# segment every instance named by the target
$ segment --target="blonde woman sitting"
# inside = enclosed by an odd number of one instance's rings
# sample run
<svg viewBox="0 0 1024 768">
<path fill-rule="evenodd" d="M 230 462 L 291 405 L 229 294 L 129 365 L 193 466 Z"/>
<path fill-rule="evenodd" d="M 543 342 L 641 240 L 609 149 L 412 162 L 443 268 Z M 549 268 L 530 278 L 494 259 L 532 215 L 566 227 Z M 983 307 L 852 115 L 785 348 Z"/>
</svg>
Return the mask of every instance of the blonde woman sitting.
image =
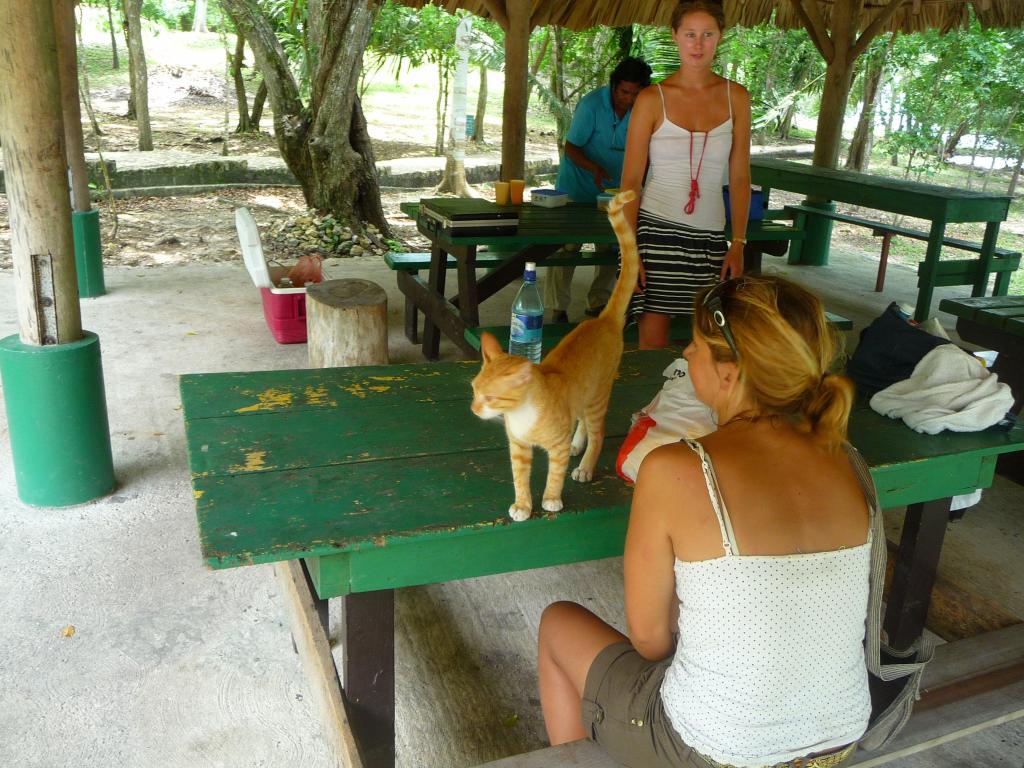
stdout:
<svg viewBox="0 0 1024 768">
<path fill-rule="evenodd" d="M 624 555 L 627 637 L 576 603 L 558 602 L 546 608 L 540 625 L 538 661 L 542 707 L 551 744 L 592 737 L 624 766 L 835 766 L 847 758 L 868 724 L 870 706 L 863 646 L 869 587 L 869 508 L 844 444 L 854 385 L 845 377 L 826 373 L 836 349 L 819 300 L 801 287 L 779 278 L 746 276 L 726 281 L 697 294 L 693 341 L 684 351 L 697 396 L 715 411 L 719 428 L 702 440 L 662 446 L 644 459 L 636 484 Z"/>
</svg>

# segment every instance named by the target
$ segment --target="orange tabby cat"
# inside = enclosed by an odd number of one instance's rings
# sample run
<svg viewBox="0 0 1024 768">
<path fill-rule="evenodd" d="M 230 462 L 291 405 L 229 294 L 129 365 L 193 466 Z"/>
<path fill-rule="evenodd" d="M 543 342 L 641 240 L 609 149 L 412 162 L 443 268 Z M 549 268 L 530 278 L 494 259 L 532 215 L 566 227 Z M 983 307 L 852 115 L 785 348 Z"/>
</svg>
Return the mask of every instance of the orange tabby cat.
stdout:
<svg viewBox="0 0 1024 768">
<path fill-rule="evenodd" d="M 561 495 L 570 454 L 579 454 L 586 442 L 586 451 L 571 477 L 584 483 L 592 479 L 604 437 L 604 421 L 611 391 L 623 349 L 622 337 L 626 310 L 637 281 L 639 261 L 635 237 L 621 209 L 635 197 L 631 190 L 618 194 L 609 205 L 608 215 L 621 247 L 621 271 L 607 306 L 598 317 L 581 322 L 538 365 L 504 352 L 495 337 L 484 332 L 481 342 L 483 367 L 473 381 L 473 413 L 486 420 L 503 416 L 509 441 L 516 501 L 509 509 L 509 515 L 518 522 L 529 518 L 532 511 L 530 480 L 533 446 L 539 446 L 549 453 L 549 469 L 541 507 L 553 513 L 563 509 Z"/>
</svg>

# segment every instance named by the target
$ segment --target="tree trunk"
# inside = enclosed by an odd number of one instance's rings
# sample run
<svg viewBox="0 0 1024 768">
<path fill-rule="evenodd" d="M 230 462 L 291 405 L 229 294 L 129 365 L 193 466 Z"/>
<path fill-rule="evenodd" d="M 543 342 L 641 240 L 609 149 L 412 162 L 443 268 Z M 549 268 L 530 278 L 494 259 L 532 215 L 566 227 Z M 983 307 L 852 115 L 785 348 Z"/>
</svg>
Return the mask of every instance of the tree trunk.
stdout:
<svg viewBox="0 0 1024 768">
<path fill-rule="evenodd" d="M 566 103 L 564 68 L 564 42 L 563 29 L 556 26 L 553 31 L 553 38 L 551 77 L 551 91 L 554 97 L 562 104 Z M 560 110 L 555 112 L 556 130 L 556 143 L 560 153 L 564 151 L 565 138 L 571 125 L 571 112 L 567 110 Z"/>
<path fill-rule="evenodd" d="M 524 178 L 525 164 L 526 116 L 527 111 L 526 94 L 530 25 L 530 15 L 532 4 L 530 0 L 506 0 L 507 24 L 505 39 L 505 81 L 503 99 L 503 128 L 501 174 L 501 179 Z"/>
<path fill-rule="evenodd" d="M 435 107 L 435 143 L 434 152 L 435 156 L 442 156 L 444 153 L 445 101 L 447 89 L 446 71 L 442 60 L 437 61 L 438 73 L 438 89 Z"/>
<path fill-rule="evenodd" d="M 529 74 L 526 89 L 526 102 L 527 104 L 532 93 L 532 85 L 547 54 L 547 50 L 550 42 L 551 34 L 550 29 L 546 29 L 538 50 L 533 57 L 533 60 L 529 67 Z"/>
<path fill-rule="evenodd" d="M 1019 150 L 1009 185 L 1007 195 L 1012 198 L 1015 194 L 1016 189 L 1023 165 L 1024 165 L 1024 144 L 1022 144 Z"/>
<path fill-rule="evenodd" d="M 391 232 L 382 210 L 374 156 L 357 88 L 363 53 L 378 4 L 364 0 L 336 0 L 322 10 L 322 36 L 319 41 L 320 64 L 312 76 L 312 107 L 302 105 L 297 84 L 289 69 L 287 58 L 268 20 L 261 11 L 256 0 L 222 0 L 222 4 L 252 49 L 259 69 L 262 73 L 274 114 L 274 131 L 282 157 L 301 185 L 308 206 L 327 211 L 358 231 L 371 222 L 386 236 Z"/>
<path fill-rule="evenodd" d="M 845 167 L 849 170 L 864 171 L 869 163 L 874 127 L 875 107 L 880 84 L 888 54 L 892 47 L 896 35 L 892 34 L 885 48 L 875 57 L 868 61 L 864 73 L 863 105 L 849 150 Z"/>
<path fill-rule="evenodd" d="M 194 12 L 192 28 L 192 32 L 209 32 L 206 21 L 207 11 L 207 0 L 195 0 Z"/>
<path fill-rule="evenodd" d="M 128 0 L 121 0 L 122 24 L 122 29 L 124 36 L 128 55 L 129 79 L 129 93 L 127 109 L 125 118 L 129 120 L 135 120 L 137 116 L 135 104 L 136 100 L 134 74 L 134 52 L 129 40 L 128 7 Z"/>
<path fill-rule="evenodd" d="M 949 162 L 955 154 L 960 141 L 969 129 L 972 122 L 972 118 L 967 118 L 960 122 L 944 143 L 941 156 L 944 161 Z"/>
<path fill-rule="evenodd" d="M 79 341 L 82 335 L 66 167 L 60 85 L 57 67 L 53 10 L 49 2 L 17 3 L 0 3 L 0 9 L 0 103 L 0 134 L 4 159 L 6 192 L 10 210 L 10 241 L 14 265 L 16 308 L 21 342 L 27 345 L 50 345 Z"/>
<path fill-rule="evenodd" d="M 87 172 L 84 156 L 84 144 L 78 82 L 78 72 L 75 33 L 75 0 L 52 0 L 52 11 L 54 19 L 57 48 L 57 63 L 65 137 L 66 157 L 71 183 L 72 204 L 75 211 L 85 212 L 91 209 Z"/>
<path fill-rule="evenodd" d="M 469 55 L 469 44 L 472 27 L 471 16 L 461 17 L 456 29 L 455 48 L 458 57 L 455 70 L 450 139 L 451 151 L 447 158 L 445 172 L 441 181 L 434 191 L 439 194 L 449 192 L 461 197 L 472 197 L 476 195 L 467 182 L 465 171 L 465 117 L 467 106 L 467 86 Z"/>
<path fill-rule="evenodd" d="M 141 31 L 141 22 L 140 13 L 142 0 L 125 0 L 126 16 L 125 20 L 128 27 L 128 37 L 134 97 L 133 101 L 138 131 L 138 151 L 153 151 L 152 133 L 148 108 L 148 81 L 147 66 Z"/>
<path fill-rule="evenodd" d="M 110 29 L 112 56 L 112 69 L 116 70 L 119 69 L 119 63 L 118 50 L 111 0 L 106 0 L 106 2 L 108 13 L 108 22 Z"/>
<path fill-rule="evenodd" d="M 251 130 L 249 119 L 250 115 L 248 101 L 242 71 L 244 60 L 244 52 L 245 40 L 243 35 L 236 33 L 236 43 L 234 53 L 231 59 L 231 71 L 235 92 L 239 117 L 234 133 L 245 133 Z"/>
<path fill-rule="evenodd" d="M 249 119 L 249 124 L 251 132 L 259 132 L 263 109 L 267 96 L 267 89 L 265 81 L 262 79 L 254 97 L 251 115 Z"/>
<path fill-rule="evenodd" d="M 474 130 L 472 141 L 479 143 L 484 143 L 485 139 L 484 126 L 484 121 L 486 116 L 486 112 L 488 92 L 488 70 L 486 64 L 482 63 L 479 66 L 479 87 L 475 117 Z"/>
</svg>

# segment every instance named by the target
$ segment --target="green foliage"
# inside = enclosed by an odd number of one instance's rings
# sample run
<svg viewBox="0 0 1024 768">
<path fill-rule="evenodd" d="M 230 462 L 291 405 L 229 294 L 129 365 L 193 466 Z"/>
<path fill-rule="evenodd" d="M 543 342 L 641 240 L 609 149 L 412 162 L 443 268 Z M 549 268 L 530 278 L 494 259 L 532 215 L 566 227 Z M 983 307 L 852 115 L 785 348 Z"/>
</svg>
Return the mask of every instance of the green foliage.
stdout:
<svg viewBox="0 0 1024 768">
<path fill-rule="evenodd" d="M 449 69 L 455 65 L 455 33 L 458 17 L 445 12 L 431 4 L 417 10 L 387 0 L 381 7 L 374 25 L 367 48 L 367 53 L 379 69 L 387 62 L 393 62 L 395 80 L 400 79 L 403 68 L 415 67 L 427 62 L 438 64 Z"/>
<path fill-rule="evenodd" d="M 285 52 L 291 71 L 297 82 L 302 99 L 308 102 L 311 90 L 311 77 L 314 58 L 311 54 L 311 45 L 307 33 L 307 0 L 259 0 L 259 4 L 264 14 L 274 29 L 275 33 Z"/>
</svg>

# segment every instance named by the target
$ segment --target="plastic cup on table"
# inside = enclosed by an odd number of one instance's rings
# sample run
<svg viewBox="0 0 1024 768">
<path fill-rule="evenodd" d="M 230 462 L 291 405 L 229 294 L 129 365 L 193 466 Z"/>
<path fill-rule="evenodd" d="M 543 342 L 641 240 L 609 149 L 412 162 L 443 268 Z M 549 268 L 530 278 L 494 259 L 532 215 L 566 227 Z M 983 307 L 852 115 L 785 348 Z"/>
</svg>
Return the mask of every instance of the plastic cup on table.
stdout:
<svg viewBox="0 0 1024 768">
<path fill-rule="evenodd" d="M 510 182 L 495 182 L 495 201 L 497 205 L 505 206 L 510 204 Z"/>
<path fill-rule="evenodd" d="M 509 183 L 510 185 L 510 191 L 511 203 L 514 205 L 520 205 L 523 203 L 523 199 L 525 184 L 525 180 L 519 179 L 511 179 Z"/>
</svg>

